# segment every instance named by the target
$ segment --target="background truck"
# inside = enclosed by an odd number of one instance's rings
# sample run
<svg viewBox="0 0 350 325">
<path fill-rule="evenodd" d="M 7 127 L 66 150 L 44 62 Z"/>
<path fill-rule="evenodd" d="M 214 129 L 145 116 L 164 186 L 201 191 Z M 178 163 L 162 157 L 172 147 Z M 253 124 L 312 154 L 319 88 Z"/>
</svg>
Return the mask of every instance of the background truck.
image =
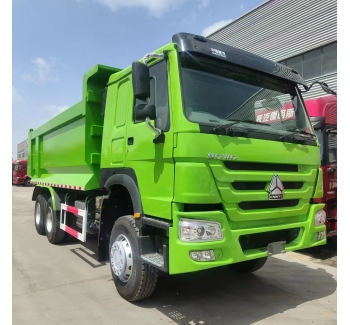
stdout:
<svg viewBox="0 0 350 325">
<path fill-rule="evenodd" d="M 12 159 L 12 172 L 11 176 L 12 182 L 12 186 L 14 184 L 13 181 L 13 173 L 15 166 L 15 160 Z"/>
<path fill-rule="evenodd" d="M 12 184 L 15 185 L 23 185 L 27 187 L 32 186 L 31 182 L 31 178 L 27 175 L 27 159 L 17 159 L 19 160 L 15 160 L 11 163 L 13 164 L 12 173 Z"/>
<path fill-rule="evenodd" d="M 336 246 L 337 238 L 337 96 L 333 95 L 334 96 L 328 96 L 305 100 L 305 104 L 320 144 L 321 166 L 323 174 L 323 196 L 315 201 L 326 204 L 324 208 L 327 216 L 326 222 L 327 232 L 327 236 Z"/>
<path fill-rule="evenodd" d="M 198 271 L 221 266 L 225 266 L 236 272 L 253 272 L 262 267 L 270 255 L 326 244 L 326 234 L 324 204 L 315 200 L 322 198 L 322 171 L 320 167 L 319 145 L 305 108 L 300 88 L 309 89 L 297 71 L 245 51 L 212 41 L 198 35 L 181 33 L 174 35 L 170 43 L 124 69 L 97 65 L 84 74 L 82 100 L 35 130 L 29 130 L 29 174 L 36 185 L 31 199 L 35 201 L 34 220 L 37 233 L 46 235 L 49 243 L 56 244 L 72 236 L 85 243 L 88 234 L 97 237 L 98 261 L 109 260 L 113 280 L 120 295 L 129 302 L 149 297 L 155 288 L 159 271 L 175 274 Z M 262 121 L 255 121 L 260 113 Z"/>
</svg>

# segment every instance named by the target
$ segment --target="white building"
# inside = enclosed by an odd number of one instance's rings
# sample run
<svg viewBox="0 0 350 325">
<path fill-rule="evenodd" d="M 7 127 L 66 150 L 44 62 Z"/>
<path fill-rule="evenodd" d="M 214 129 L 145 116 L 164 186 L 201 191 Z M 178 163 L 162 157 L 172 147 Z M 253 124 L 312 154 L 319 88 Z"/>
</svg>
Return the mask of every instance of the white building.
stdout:
<svg viewBox="0 0 350 325">
<path fill-rule="evenodd" d="M 28 140 L 25 140 L 23 141 L 17 145 L 17 159 L 27 159 L 28 157 Z"/>
<path fill-rule="evenodd" d="M 297 70 L 310 85 L 314 80 L 325 81 L 333 90 L 337 91 L 337 0 L 269 0 L 208 36 L 207 38 L 243 49 L 284 64 Z M 304 98 L 328 95 L 316 83 L 308 93 L 304 94 Z"/>
</svg>

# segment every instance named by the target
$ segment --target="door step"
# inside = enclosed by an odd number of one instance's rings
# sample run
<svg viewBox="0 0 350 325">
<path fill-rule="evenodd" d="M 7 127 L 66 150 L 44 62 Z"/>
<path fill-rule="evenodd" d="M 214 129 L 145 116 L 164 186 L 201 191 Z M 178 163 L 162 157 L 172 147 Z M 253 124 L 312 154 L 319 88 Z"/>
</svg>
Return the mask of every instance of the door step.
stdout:
<svg viewBox="0 0 350 325">
<path fill-rule="evenodd" d="M 141 259 L 150 264 L 155 266 L 159 268 L 163 268 L 164 266 L 164 259 L 163 255 L 156 253 L 153 253 L 149 254 L 141 255 Z"/>
</svg>

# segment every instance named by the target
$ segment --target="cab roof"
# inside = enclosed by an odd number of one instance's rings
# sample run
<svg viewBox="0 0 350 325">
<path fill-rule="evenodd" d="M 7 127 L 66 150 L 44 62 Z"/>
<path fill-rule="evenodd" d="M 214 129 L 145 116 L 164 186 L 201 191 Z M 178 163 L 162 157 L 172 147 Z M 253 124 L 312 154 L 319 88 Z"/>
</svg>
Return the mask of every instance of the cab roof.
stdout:
<svg viewBox="0 0 350 325">
<path fill-rule="evenodd" d="M 327 96 L 310 99 L 304 100 L 308 113 L 310 117 L 325 117 L 325 123 L 331 125 L 337 125 L 337 96 L 331 95 L 332 96 Z"/>
</svg>

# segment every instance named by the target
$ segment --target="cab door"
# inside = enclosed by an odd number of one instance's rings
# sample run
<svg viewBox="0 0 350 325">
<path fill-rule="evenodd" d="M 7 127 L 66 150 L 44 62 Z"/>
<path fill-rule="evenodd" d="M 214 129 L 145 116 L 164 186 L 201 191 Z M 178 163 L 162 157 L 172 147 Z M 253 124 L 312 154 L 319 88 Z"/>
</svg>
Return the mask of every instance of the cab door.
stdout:
<svg viewBox="0 0 350 325">
<path fill-rule="evenodd" d="M 173 129 L 171 124 L 168 86 L 169 80 L 168 76 L 167 61 L 162 60 L 150 67 L 150 78 L 151 94 L 149 104 L 154 104 L 156 108 L 156 120 L 151 122 L 156 127 L 162 130 L 165 136 L 163 142 L 158 143 L 154 143 L 155 135 L 149 128 L 144 121 L 139 121 L 135 120 L 133 112 L 129 112 L 128 120 L 131 120 L 127 127 L 126 156 L 126 165 L 134 170 L 136 174 L 143 207 L 144 213 L 153 216 L 171 219 L 171 206 L 173 197 L 174 175 L 173 146 Z M 138 100 L 134 100 L 133 106 L 142 102 Z"/>
<path fill-rule="evenodd" d="M 128 75 L 109 86 L 107 100 L 106 106 L 111 108 L 105 111 L 102 149 L 102 155 L 101 168 L 118 168 L 125 167 L 126 139 L 126 116 L 131 109 L 132 101 L 132 89 L 131 74 Z"/>
</svg>

